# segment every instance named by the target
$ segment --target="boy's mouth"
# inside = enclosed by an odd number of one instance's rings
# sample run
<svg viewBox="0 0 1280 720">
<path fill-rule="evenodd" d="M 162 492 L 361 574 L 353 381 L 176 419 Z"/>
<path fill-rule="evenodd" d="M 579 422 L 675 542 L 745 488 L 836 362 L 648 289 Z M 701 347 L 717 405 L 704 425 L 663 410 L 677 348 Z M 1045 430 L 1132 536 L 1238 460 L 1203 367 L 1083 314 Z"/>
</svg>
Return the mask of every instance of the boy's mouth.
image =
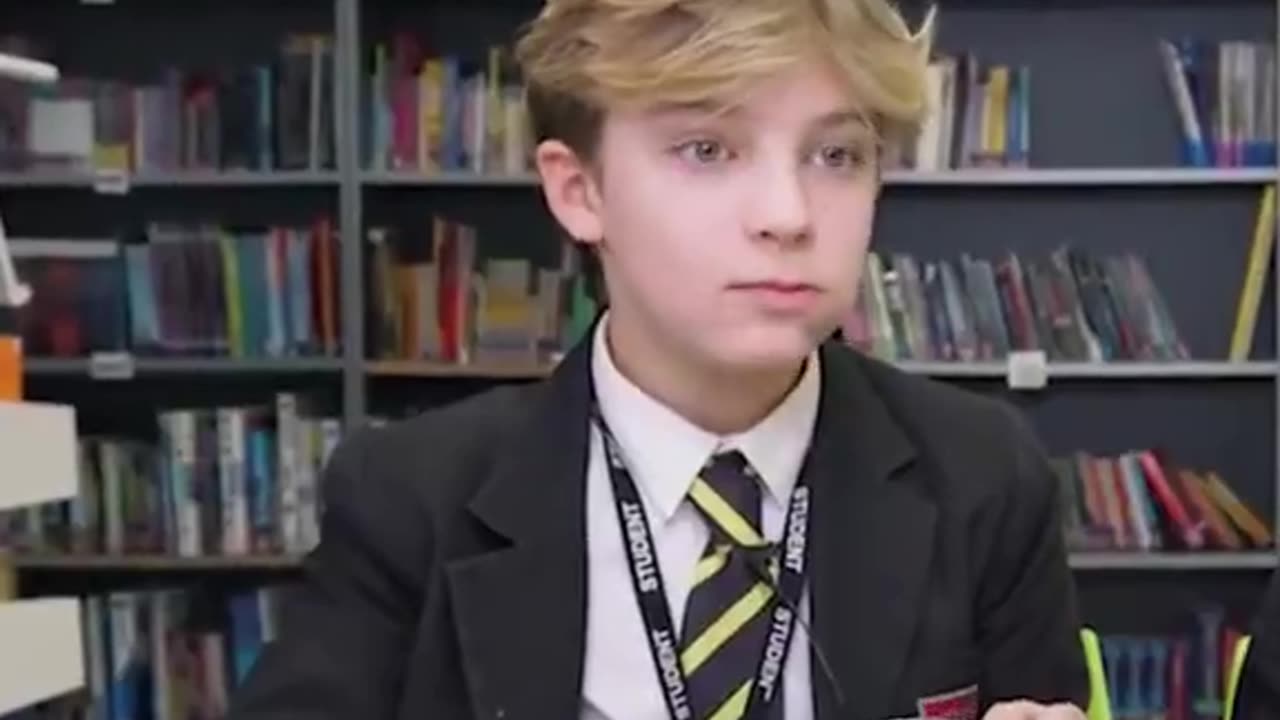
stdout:
<svg viewBox="0 0 1280 720">
<path fill-rule="evenodd" d="M 807 310 L 822 292 L 817 286 L 807 283 L 779 280 L 766 280 L 750 282 L 736 283 L 730 285 L 731 290 L 749 295 L 753 301 L 769 312 L 782 313 L 793 313 Z"/>
<path fill-rule="evenodd" d="M 806 283 L 777 280 L 766 280 L 750 282 L 734 283 L 729 287 L 734 290 L 741 290 L 774 293 L 787 295 L 791 294 L 798 295 L 802 294 L 819 293 L 819 287 Z"/>
</svg>

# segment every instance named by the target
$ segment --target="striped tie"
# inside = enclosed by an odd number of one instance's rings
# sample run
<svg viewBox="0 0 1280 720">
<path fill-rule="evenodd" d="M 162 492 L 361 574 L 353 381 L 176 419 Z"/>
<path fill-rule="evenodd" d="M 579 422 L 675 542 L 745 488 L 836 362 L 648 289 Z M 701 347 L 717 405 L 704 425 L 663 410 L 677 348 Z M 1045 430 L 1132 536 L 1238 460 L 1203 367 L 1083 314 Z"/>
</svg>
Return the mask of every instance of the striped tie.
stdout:
<svg viewBox="0 0 1280 720">
<path fill-rule="evenodd" d="M 768 632 L 770 600 L 773 594 L 768 584 L 760 581 L 737 546 L 758 546 L 763 544 L 760 528 L 761 489 L 756 475 L 740 451 L 716 454 L 694 481 L 689 496 L 711 528 L 708 544 L 697 565 L 682 624 L 681 659 L 687 678 L 691 702 L 697 720 L 736 720 L 743 718 Z"/>
</svg>

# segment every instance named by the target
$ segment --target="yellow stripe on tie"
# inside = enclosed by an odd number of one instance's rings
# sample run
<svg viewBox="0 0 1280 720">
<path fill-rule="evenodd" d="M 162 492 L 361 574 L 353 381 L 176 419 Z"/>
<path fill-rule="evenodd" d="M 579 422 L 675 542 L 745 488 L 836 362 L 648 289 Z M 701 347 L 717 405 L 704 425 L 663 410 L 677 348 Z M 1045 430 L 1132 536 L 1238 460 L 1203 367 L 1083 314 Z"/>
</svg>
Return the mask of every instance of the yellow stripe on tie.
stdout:
<svg viewBox="0 0 1280 720">
<path fill-rule="evenodd" d="M 690 492 L 690 497 L 717 525 L 725 533 L 738 544 L 755 547 L 763 545 L 764 541 L 755 528 L 708 484 L 699 476 L 693 483 Z"/>
<path fill-rule="evenodd" d="M 771 588 L 765 583 L 757 583 L 714 621 L 694 640 L 684 650 L 681 655 L 681 662 L 686 675 L 691 675 L 756 615 L 765 607 L 772 594 Z"/>
<path fill-rule="evenodd" d="M 695 568 L 692 586 L 696 587 L 715 575 L 726 565 L 730 547 L 725 545 L 716 548 L 713 553 L 700 559 Z"/>
<path fill-rule="evenodd" d="M 707 720 L 740 720 L 745 713 L 753 684 L 753 680 L 746 680 Z"/>
</svg>

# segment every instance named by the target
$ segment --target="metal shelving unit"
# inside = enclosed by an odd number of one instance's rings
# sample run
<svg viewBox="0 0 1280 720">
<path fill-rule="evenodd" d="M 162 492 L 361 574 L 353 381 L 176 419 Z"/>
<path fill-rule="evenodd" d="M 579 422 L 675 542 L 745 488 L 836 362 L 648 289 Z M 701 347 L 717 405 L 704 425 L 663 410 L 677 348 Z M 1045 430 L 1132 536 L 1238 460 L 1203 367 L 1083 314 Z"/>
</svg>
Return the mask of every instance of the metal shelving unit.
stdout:
<svg viewBox="0 0 1280 720">
<path fill-rule="evenodd" d="M 193 375 L 248 375 L 255 374 L 278 375 L 311 374 L 337 374 L 343 371 L 342 359 L 337 358 L 318 357 L 312 358 L 137 358 L 132 360 L 133 374 L 140 376 Z M 94 377 L 98 374 L 93 360 L 86 358 L 29 358 L 24 363 L 24 371 L 30 376 L 83 376 Z"/>
<path fill-rule="evenodd" d="M 999 169 L 969 169 L 938 172 L 887 171 L 883 179 L 886 186 L 990 187 L 1053 186 L 1103 187 L 1110 186 L 1260 185 L 1275 180 L 1276 171 L 1270 168 L 1028 168 L 1019 170 Z M 481 175 L 453 172 L 429 175 L 403 172 L 378 172 L 362 171 L 359 175 L 361 184 L 370 187 L 494 187 L 533 187 L 539 183 L 537 175 Z"/>
<path fill-rule="evenodd" d="M 317 171 L 186 171 L 159 173 L 125 174 L 108 172 L 100 173 L 67 171 L 35 170 L 30 172 L 0 172 L 0 189 L 76 188 L 87 189 L 98 189 L 103 192 L 114 193 L 126 192 L 132 187 L 155 188 L 210 187 L 268 187 L 337 186 L 339 178 L 337 172 Z"/>
<path fill-rule="evenodd" d="M 1070 564 L 1073 569 L 1080 571 L 1123 570 L 1148 571 L 1222 571 L 1245 570 L 1270 570 L 1278 566 L 1278 556 L 1270 552 L 1250 552 L 1176 553 L 1104 552 L 1089 552 L 1071 553 Z"/>
<path fill-rule="evenodd" d="M 152 173 L 133 176 L 68 172 L 0 173 L 0 190 L 85 189 L 108 193 L 140 188 L 230 188 L 322 188 L 336 190 L 340 236 L 349 240 L 364 235 L 366 194 L 387 190 L 417 190 L 445 192 L 455 189 L 536 189 L 536 175 L 424 174 L 365 170 L 360 156 L 362 60 L 368 55 L 362 41 L 361 5 L 373 0 L 332 0 L 335 41 L 335 120 L 338 138 L 335 171 L 265 172 Z M 342 242 L 340 280 L 343 297 L 356 300 L 342 303 L 343 355 L 332 358 L 248 359 L 196 358 L 133 358 L 133 378 L 265 375 L 340 377 L 344 418 L 349 428 L 365 421 L 371 382 L 386 379 L 525 381 L 547 376 L 550 365 L 449 365 L 428 362 L 370 360 L 364 356 L 365 319 L 360 300 L 364 295 L 362 242 Z M 939 172 L 887 171 L 883 180 L 890 189 L 931 188 L 938 192 L 1020 188 L 1246 188 L 1280 182 L 1280 168 L 1068 167 L 1064 168 L 970 169 Z M 1230 362 L 1199 359 L 1192 362 L 1060 363 L 1047 366 L 1048 381 L 1152 381 L 1188 383 L 1222 381 L 1271 382 L 1276 404 L 1280 408 L 1280 364 L 1275 361 Z M 73 555 L 66 557 L 33 556 L 16 558 L 16 569 L 69 572 L 108 569 L 140 571 L 191 570 L 235 571 L 244 568 L 288 568 L 297 558 L 234 558 L 98 557 Z M 1275 553 L 1174 554 L 1078 553 L 1071 556 L 1071 566 L 1078 570 L 1266 570 L 1277 566 Z M 1003 381 L 1010 372 L 1004 363 L 939 363 L 908 361 L 899 363 L 904 370 L 943 379 Z M 26 370 L 32 377 L 93 376 L 93 362 L 83 359 L 30 358 Z M 1280 491 L 1273 512 L 1273 527 L 1280 524 Z M 1280 253 L 1274 253 L 1272 277 L 1280 270 Z M 1276 334 L 1280 337 L 1280 312 L 1275 312 Z M 1280 468 L 1280 443 L 1276 443 L 1275 460 Z"/>
<path fill-rule="evenodd" d="M 259 555 L 184 557 L 156 554 L 119 555 L 103 554 L 60 554 L 56 553 L 34 554 L 17 554 L 10 556 L 11 566 L 17 571 L 64 572 L 134 572 L 138 573 L 203 571 L 210 572 L 254 572 L 266 570 L 293 570 L 301 567 L 302 557 L 297 555 Z"/>
</svg>

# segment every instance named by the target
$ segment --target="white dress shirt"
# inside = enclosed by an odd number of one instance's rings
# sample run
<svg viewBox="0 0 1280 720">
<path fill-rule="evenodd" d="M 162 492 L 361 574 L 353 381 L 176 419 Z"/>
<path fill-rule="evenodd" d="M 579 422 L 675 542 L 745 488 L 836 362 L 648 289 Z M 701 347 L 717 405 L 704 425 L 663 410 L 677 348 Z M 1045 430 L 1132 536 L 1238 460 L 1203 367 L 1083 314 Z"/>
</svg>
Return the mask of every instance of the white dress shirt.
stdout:
<svg viewBox="0 0 1280 720">
<path fill-rule="evenodd" d="M 784 529 L 786 509 L 812 435 L 819 399 L 820 375 L 816 351 L 796 387 L 773 412 L 745 433 L 721 438 L 695 426 L 627 380 L 612 363 L 605 337 L 607 317 L 603 318 L 593 339 L 592 377 L 602 413 L 619 444 L 644 505 L 652 533 L 673 623 L 679 628 L 695 565 L 710 535 L 704 520 L 685 496 L 702 464 L 717 450 L 740 449 L 768 487 L 762 494 L 762 521 L 765 538 L 780 542 Z M 588 607 L 582 720 L 665 720 L 669 718 L 634 592 L 622 541 L 601 436 L 592 428 L 587 484 Z M 809 720 L 813 717 L 808 642 L 803 626 L 796 623 L 783 673 L 785 714 L 786 720 Z M 800 602 L 802 618 L 809 620 L 808 592 Z"/>
</svg>

